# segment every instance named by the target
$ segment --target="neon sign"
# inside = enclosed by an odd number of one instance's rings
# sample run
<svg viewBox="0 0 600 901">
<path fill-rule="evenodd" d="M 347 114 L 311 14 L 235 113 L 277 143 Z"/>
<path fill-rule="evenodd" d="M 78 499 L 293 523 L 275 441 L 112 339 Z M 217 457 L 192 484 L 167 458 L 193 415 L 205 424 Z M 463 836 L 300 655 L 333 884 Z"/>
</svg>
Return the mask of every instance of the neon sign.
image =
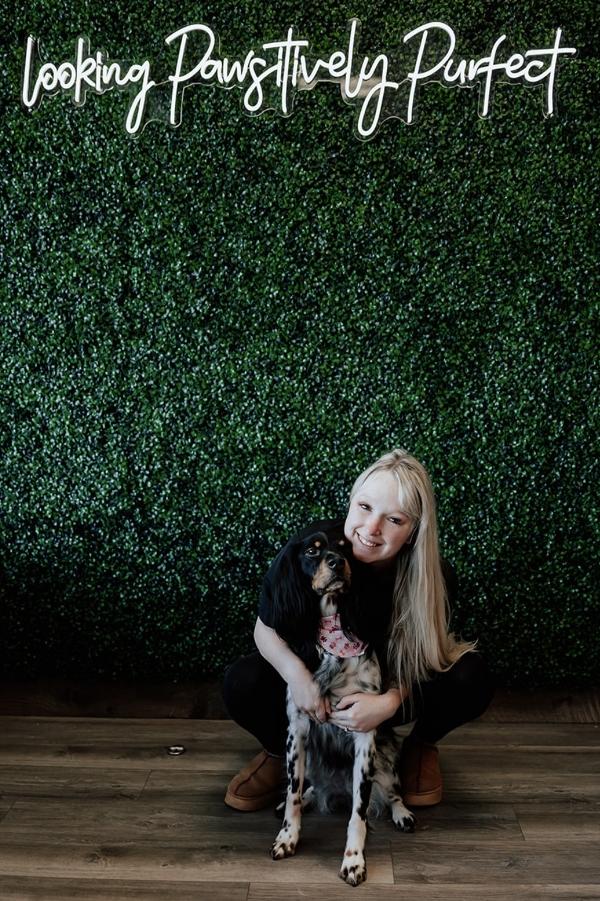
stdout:
<svg viewBox="0 0 600 901">
<path fill-rule="evenodd" d="M 419 90 L 433 80 L 448 86 L 480 86 L 479 115 L 484 118 L 490 114 L 492 84 L 498 82 L 544 86 L 543 116 L 553 116 L 557 69 L 560 57 L 577 54 L 576 48 L 563 46 L 561 28 L 556 29 L 553 46 L 501 55 L 507 35 L 499 35 L 488 54 L 478 59 L 456 57 L 456 36 L 452 28 L 443 22 L 431 22 L 408 31 L 403 38 L 406 60 L 392 60 L 385 54 L 361 55 L 356 51 L 359 20 L 351 19 L 346 49 L 333 51 L 328 57 L 309 60 L 306 54 L 310 43 L 296 37 L 291 26 L 283 40 L 264 43 L 257 51 L 250 49 L 243 58 L 232 60 L 220 55 L 216 33 L 205 24 L 190 24 L 166 36 L 165 43 L 177 51 L 176 67 L 166 80 L 154 81 L 150 61 L 130 65 L 110 60 L 100 51 L 91 52 L 87 38 L 77 38 L 74 60 L 36 64 L 35 55 L 40 56 L 38 41 L 32 35 L 27 40 L 22 85 L 22 104 L 30 111 L 37 109 L 43 99 L 63 92 L 71 96 L 75 105 L 84 105 L 88 93 L 102 94 L 113 89 L 134 92 L 124 122 L 129 135 L 138 135 L 149 120 L 163 118 L 174 128 L 182 123 L 184 92 L 194 85 L 215 85 L 242 89 L 242 106 L 248 114 L 257 115 L 271 109 L 286 117 L 292 114 L 297 92 L 313 89 L 319 82 L 338 83 L 343 101 L 356 107 L 356 134 L 363 141 L 373 137 L 384 120 L 396 117 L 408 125 L 414 121 Z"/>
</svg>

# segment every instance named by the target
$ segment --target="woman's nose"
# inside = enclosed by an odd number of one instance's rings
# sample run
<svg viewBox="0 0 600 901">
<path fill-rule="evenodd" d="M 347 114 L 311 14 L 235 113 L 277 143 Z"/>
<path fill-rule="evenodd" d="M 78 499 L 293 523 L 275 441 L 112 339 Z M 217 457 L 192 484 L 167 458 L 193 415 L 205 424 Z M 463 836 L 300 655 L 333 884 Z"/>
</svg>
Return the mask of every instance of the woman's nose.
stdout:
<svg viewBox="0 0 600 901">
<path fill-rule="evenodd" d="M 381 530 L 380 525 L 380 517 L 373 515 L 367 520 L 367 526 L 370 534 L 374 535 L 379 534 Z"/>
</svg>

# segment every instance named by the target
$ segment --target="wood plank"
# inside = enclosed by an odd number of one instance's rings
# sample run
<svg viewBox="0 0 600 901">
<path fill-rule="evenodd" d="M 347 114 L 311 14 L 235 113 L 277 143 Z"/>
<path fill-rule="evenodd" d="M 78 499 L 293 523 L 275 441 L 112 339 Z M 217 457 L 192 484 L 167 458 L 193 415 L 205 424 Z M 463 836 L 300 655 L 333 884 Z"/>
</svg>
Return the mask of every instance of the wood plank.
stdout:
<svg viewBox="0 0 600 901">
<path fill-rule="evenodd" d="M 170 734 L 174 730 L 183 730 L 193 738 L 204 739 L 211 737 L 215 739 L 232 740 L 244 738 L 256 745 L 256 740 L 238 725 L 229 720 L 210 719 L 196 720 L 182 719 L 120 718 L 52 717 L 7 716 L 0 718 L 0 742 L 9 741 L 11 736 L 21 738 L 26 741 L 36 741 L 42 732 L 56 740 L 63 736 L 65 741 L 70 742 L 82 736 L 89 740 L 110 740 L 120 736 L 128 737 L 133 741 L 142 741 Z"/>
<path fill-rule="evenodd" d="M 392 849 L 395 882 L 403 884 L 414 882 L 439 883 L 489 884 L 498 886 L 518 884 L 587 884 L 600 885 L 600 856 L 591 852 L 588 846 L 568 846 L 568 851 L 561 853 L 544 842 L 504 840 L 496 843 L 466 842 L 459 847 L 454 843 L 441 841 L 425 841 L 415 834 L 413 841 L 404 843 L 401 850 Z"/>
<path fill-rule="evenodd" d="M 505 838 L 517 841 L 546 841 L 547 846 L 556 848 L 557 853 L 561 853 L 563 844 L 571 842 L 597 842 L 600 837 L 600 805 L 591 808 L 586 804 L 584 810 L 577 810 L 582 804 L 575 804 L 574 811 L 568 802 L 549 804 L 532 804 L 518 806 L 519 816 L 511 805 L 501 804 L 457 803 L 443 802 L 435 807 L 416 810 L 416 833 L 421 840 L 429 840 L 462 843 L 471 841 L 480 844 Z M 392 848 L 401 848 L 403 836 L 396 833 L 391 837 Z"/>
<path fill-rule="evenodd" d="M 7 718 L 0 722 L 0 765 L 17 765 L 30 764 L 54 766 L 65 763 L 72 767 L 82 766 L 127 767 L 144 769 L 162 767 L 169 770 L 217 771 L 233 775 L 259 750 L 256 740 L 234 724 L 223 721 L 168 720 L 164 721 L 108 720 L 65 720 L 61 718 L 30 720 L 26 718 Z M 173 745 L 182 745 L 186 750 L 178 757 L 169 756 L 167 749 Z"/>
<path fill-rule="evenodd" d="M 196 881 L 235 882 L 254 881 L 299 884 L 311 879 L 327 885 L 336 884 L 344 847 L 344 827 L 339 834 L 323 834 L 322 828 L 315 833 L 306 827 L 297 856 L 279 861 L 272 861 L 268 853 L 274 837 L 272 829 L 262 835 L 251 833 L 232 839 L 230 831 L 194 834 L 181 841 L 165 840 L 160 844 L 125 842 L 70 842 L 36 841 L 33 854 L 31 841 L 4 842 L 0 836 L 0 873 L 15 876 L 70 877 L 102 880 L 119 879 L 135 879 L 163 881 Z M 389 850 L 368 848 L 369 878 L 373 884 L 389 884 L 393 882 L 392 864 Z"/>
<path fill-rule="evenodd" d="M 562 809 L 556 809 L 551 813 L 547 810 L 545 805 L 530 805 L 530 809 L 522 809 L 518 819 L 520 827 L 526 840 L 545 840 L 550 844 L 554 842 L 558 845 L 567 842 L 600 841 L 600 806 L 593 810 L 569 811 L 564 804 Z"/>
<path fill-rule="evenodd" d="M 214 814 L 233 817 L 243 820 L 250 820 L 256 813 L 248 814 L 229 809 L 223 802 L 227 785 L 233 773 L 222 774 L 212 773 L 198 773 L 183 771 L 179 773 L 157 770 L 150 773 L 141 795 L 143 799 L 167 803 L 183 801 L 193 801 L 199 813 Z M 274 817 L 274 809 L 258 812 Z M 282 799 L 286 789 L 282 786 Z"/>
<path fill-rule="evenodd" d="M 526 815 L 530 815 L 546 817 L 554 817 L 561 814 L 585 814 L 600 810 L 600 803 L 598 798 L 589 798 L 583 796 L 579 797 L 565 797 L 548 801 L 530 801 L 526 803 L 517 802 L 512 805 L 518 819 Z"/>
<path fill-rule="evenodd" d="M 256 745 L 246 750 L 238 748 L 234 750 L 219 749 L 206 743 L 187 744 L 185 752 L 179 756 L 171 756 L 167 750 L 168 746 L 156 745 L 129 747 L 115 743 L 113 747 L 109 745 L 75 745 L 59 747 L 43 744 L 36 747 L 0 751 L 0 766 L 17 766 L 54 767 L 64 764 L 73 769 L 80 768 L 101 767 L 106 770 L 113 769 L 146 770 L 153 769 L 163 769 L 169 772 L 214 772 L 232 776 L 248 763 L 261 749 Z"/>
<path fill-rule="evenodd" d="M 534 750 L 524 750 L 517 748 L 507 750 L 489 747 L 455 749 L 440 747 L 440 761 L 444 774 L 461 773 L 469 770 L 476 779 L 476 774 L 492 772 L 498 776 L 527 773 L 561 773 L 567 776 L 571 773 L 594 775 L 600 774 L 600 749 L 588 748 L 571 749 L 564 751 L 557 751 L 553 748 L 538 748 Z"/>
<path fill-rule="evenodd" d="M 20 843 L 27 835 L 33 845 L 40 841 L 62 842 L 68 840 L 83 842 L 149 842 L 162 843 L 165 839 L 187 841 L 190 837 L 227 831 L 232 841 L 244 841 L 248 833 L 257 836 L 256 850 L 259 855 L 276 835 L 281 819 L 270 810 L 242 815 L 219 802 L 201 811 L 196 802 L 166 799 L 162 803 L 142 798 L 132 804 L 128 799 L 109 800 L 95 799 L 92 804 L 86 799 L 44 800 L 16 801 L 0 827 L 0 839 L 5 843 Z M 456 842 L 497 840 L 502 837 L 524 840 L 519 823 L 511 806 L 506 804 L 442 804 L 434 808 L 417 811 L 417 834 L 423 838 Z M 385 849 L 391 841 L 393 847 L 401 847 L 407 838 L 395 830 L 389 817 L 371 820 L 369 847 Z M 316 835 L 320 829 L 324 835 L 335 829 L 342 842 L 347 819 L 345 815 L 323 816 L 314 811 L 304 815 L 304 828 L 309 822 Z"/>
<path fill-rule="evenodd" d="M 521 804 L 531 802 L 568 802 L 584 797 L 596 802 L 600 802 L 600 781 L 595 775 L 572 773 L 548 772 L 527 772 L 499 775 L 493 772 L 483 771 L 474 776 L 469 770 L 459 773 L 449 773 L 442 768 L 444 779 L 444 799 L 451 802 L 465 801 L 476 802 L 504 802 L 514 804 Z"/>
<path fill-rule="evenodd" d="M 483 736 L 486 744 L 498 749 L 512 749 L 531 750 L 542 747 L 552 748 L 557 751 L 579 748 L 589 748 L 598 750 L 600 746 L 600 724 L 568 724 L 534 723 L 515 724 L 489 722 L 481 719 L 465 724 L 444 737 L 439 744 L 440 749 L 471 748 L 481 748 Z"/>
<path fill-rule="evenodd" d="M 0 799 L 0 824 L 2 822 L 12 807 L 14 802 L 12 800 L 8 800 Z"/>
<path fill-rule="evenodd" d="M 93 879 L 76 879 L 44 877 L 37 876 L 33 877 L 5 875 L 2 878 L 2 901 L 154 901 L 163 901 L 170 896 L 179 901 L 246 901 L 249 887 L 247 883 L 190 881 L 186 882 L 167 881 L 123 880 L 115 879 L 100 881 Z"/>
<path fill-rule="evenodd" d="M 160 769 L 151 771 L 143 790 L 142 795 L 145 799 L 160 800 L 172 799 L 179 800 L 193 800 L 198 803 L 225 805 L 223 800 L 229 779 L 235 774 L 235 770 L 230 770 L 226 774 L 214 773 L 199 773 L 188 770 L 182 770 L 177 772 Z M 244 813 L 234 812 L 238 816 L 244 817 Z"/>
<path fill-rule="evenodd" d="M 600 723 L 600 688 L 596 686 L 582 689 L 556 688 L 528 691 L 521 689 L 498 689 L 492 703 L 482 718 L 487 722 L 496 722 L 595 723 Z"/>
<path fill-rule="evenodd" d="M 257 741 L 233 722 L 222 720 L 187 720 L 59 718 L 1 717 L 0 722 L 0 754 L 20 746 L 35 747 L 40 744 L 62 747 L 74 744 L 89 745 L 121 742 L 133 747 L 156 744 L 161 747 L 177 743 L 193 746 L 197 744 L 222 743 L 229 749 L 241 746 L 254 750 Z M 482 748 L 482 736 L 492 747 L 527 750 L 539 747 L 550 747 L 556 750 L 578 748 L 600 749 L 600 726 L 595 724 L 528 724 L 524 725 L 485 723 L 481 719 L 464 725 L 444 738 L 439 744 L 442 749 Z M 409 727 L 400 727 L 397 731 L 400 738 L 409 731 Z"/>
<path fill-rule="evenodd" d="M 31 842 L 63 842 L 67 840 L 91 842 L 116 840 L 120 842 L 158 842 L 180 840 L 185 843 L 193 836 L 226 832 L 233 840 L 246 841 L 249 834 L 256 836 L 257 854 L 269 848 L 281 823 L 281 816 L 275 816 L 271 809 L 243 815 L 226 806 L 221 800 L 202 812 L 196 802 L 168 799 L 163 803 L 138 798 L 133 804 L 130 799 L 101 799 L 77 798 L 55 799 L 41 798 L 15 802 L 0 826 L 0 840 L 5 843 L 21 842 L 28 835 Z M 341 816 L 321 818 L 323 831 L 330 831 L 334 826 L 341 836 L 347 819 Z"/>
<path fill-rule="evenodd" d="M 427 841 L 441 840 L 459 843 L 476 841 L 480 843 L 502 839 L 511 839 L 515 841 L 523 841 L 523 836 L 518 819 L 512 806 L 504 803 L 453 803 L 445 801 L 434 807 L 415 809 L 416 825 L 416 833 L 420 839 Z M 407 836 L 394 830 L 390 834 L 391 847 L 399 851 L 404 845 Z M 379 825 L 376 821 L 374 828 L 377 829 Z"/>
<path fill-rule="evenodd" d="M 155 744 L 161 747 L 176 743 L 192 746 L 196 743 L 222 743 L 230 750 L 236 747 L 251 750 L 258 744 L 255 739 L 230 720 L 132 719 L 121 719 L 46 717 L 13 717 L 0 717 L 0 754 L 22 746 L 35 748 L 40 743 L 59 747 L 119 742 L 131 747 Z M 478 720 L 465 724 L 442 739 L 440 749 L 469 748 L 482 748 L 482 738 L 486 737 L 486 743 L 495 748 L 512 748 L 527 750 L 539 747 L 551 747 L 557 751 L 579 747 L 595 749 L 600 748 L 600 724 L 564 724 L 536 723 L 519 725 Z M 410 730 L 409 726 L 397 729 L 400 738 Z"/>
<path fill-rule="evenodd" d="M 223 741 L 227 744 L 242 741 L 253 746 L 258 742 L 234 722 L 223 720 L 156 719 L 124 719 L 47 717 L 43 718 L 19 717 L 0 717 L 0 745 L 10 747 L 17 739 L 28 744 L 33 744 L 41 739 L 53 744 L 68 744 L 78 741 L 85 743 L 126 740 L 134 745 L 156 741 L 162 744 L 165 738 L 172 738 L 174 743 L 179 739 L 194 742 Z"/>
<path fill-rule="evenodd" d="M 431 885 L 408 883 L 402 885 L 386 886 L 372 885 L 368 878 L 366 883 L 360 886 L 360 898 L 364 901 L 404 901 L 408 899 L 420 901 L 488 901 L 541 901 L 546 898 L 555 901 L 580 901 L 600 898 L 598 887 L 594 885 L 581 885 L 513 884 L 506 887 L 485 883 L 470 885 L 451 883 Z M 324 901 L 348 901 L 348 887 L 341 883 L 337 886 L 326 886 L 313 883 L 286 887 L 284 894 L 281 888 L 269 883 L 262 884 L 253 882 L 250 886 L 248 901 Z"/>
<path fill-rule="evenodd" d="M 139 797 L 149 774 L 148 771 L 112 768 L 106 770 L 95 768 L 48 766 L 2 766 L 0 770 L 0 796 L 3 800 L 16 798 L 33 797 L 51 798 L 56 797 L 117 798 L 122 797 L 132 799 Z"/>
</svg>

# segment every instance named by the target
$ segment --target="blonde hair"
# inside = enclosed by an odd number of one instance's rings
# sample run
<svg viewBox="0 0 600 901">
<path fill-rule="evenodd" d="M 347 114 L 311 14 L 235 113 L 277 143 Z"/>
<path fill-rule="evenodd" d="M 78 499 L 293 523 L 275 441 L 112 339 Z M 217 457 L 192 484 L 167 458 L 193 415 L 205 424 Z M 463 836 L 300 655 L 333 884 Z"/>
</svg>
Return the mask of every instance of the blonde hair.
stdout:
<svg viewBox="0 0 600 901">
<path fill-rule="evenodd" d="M 435 499 L 429 475 L 423 466 L 404 449 L 395 449 L 381 457 L 358 477 L 351 490 L 350 499 L 371 475 L 378 472 L 389 472 L 398 482 L 398 506 L 415 524 L 408 544 L 410 551 L 401 550 L 398 555 L 394 591 L 394 609 L 388 644 L 388 662 L 392 680 L 410 692 L 414 683 L 418 684 L 429 679 L 432 673 L 448 670 L 461 656 L 474 649 L 476 642 L 464 642 L 448 632 L 450 612 L 446 588 L 440 560 Z"/>
</svg>

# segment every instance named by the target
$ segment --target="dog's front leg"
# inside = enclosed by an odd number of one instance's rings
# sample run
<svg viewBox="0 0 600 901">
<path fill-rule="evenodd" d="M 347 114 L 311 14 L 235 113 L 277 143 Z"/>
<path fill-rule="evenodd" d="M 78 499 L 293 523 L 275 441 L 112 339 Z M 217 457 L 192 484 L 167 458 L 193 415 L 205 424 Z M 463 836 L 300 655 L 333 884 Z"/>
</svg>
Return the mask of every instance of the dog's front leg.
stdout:
<svg viewBox="0 0 600 901">
<path fill-rule="evenodd" d="M 308 716 L 297 709 L 292 703 L 288 700 L 288 711 L 289 723 L 287 745 L 287 764 L 288 782 L 284 817 L 282 827 L 271 849 L 271 855 L 275 860 L 294 855 L 299 838 L 301 825 L 302 801 L 302 794 L 305 768 L 306 740 L 310 726 L 310 721 Z"/>
<path fill-rule="evenodd" d="M 351 818 L 348 825 L 346 847 L 339 876 L 349 884 L 355 886 L 366 880 L 366 864 L 364 855 L 367 827 L 367 812 L 369 805 L 372 784 L 375 768 L 375 731 L 364 733 L 354 733 L 353 802 Z"/>
</svg>

